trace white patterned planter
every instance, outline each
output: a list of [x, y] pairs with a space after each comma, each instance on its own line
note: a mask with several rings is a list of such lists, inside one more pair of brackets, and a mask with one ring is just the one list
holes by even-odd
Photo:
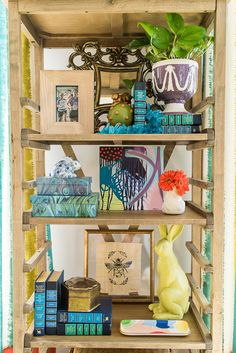
[[166, 214], [180, 214], [184, 213], [185, 209], [185, 201], [181, 198], [183, 197], [179, 196], [175, 190], [171, 190], [173, 191], [168, 191], [164, 193], [164, 201], [162, 207], [162, 212]]
[[154, 91], [159, 100], [165, 101], [165, 108], [164, 113], [186, 113], [186, 109], [184, 107], [185, 102], [187, 101], [196, 93], [198, 80], [198, 64], [196, 61], [187, 59], [171, 59], [162, 61], [153, 64], [152, 73], [152, 78]]

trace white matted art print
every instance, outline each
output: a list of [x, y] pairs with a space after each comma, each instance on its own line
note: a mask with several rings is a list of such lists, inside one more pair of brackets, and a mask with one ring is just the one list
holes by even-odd
[[141, 256], [142, 244], [138, 243], [105, 242], [97, 244], [96, 253], [96, 280], [101, 284], [101, 292], [111, 295], [121, 294], [124, 295], [130, 295], [133, 293], [137, 293], [140, 291], [141, 283]]

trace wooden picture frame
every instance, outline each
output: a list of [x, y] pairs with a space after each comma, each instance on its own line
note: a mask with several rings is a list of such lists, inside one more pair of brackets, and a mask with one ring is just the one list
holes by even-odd
[[[154, 278], [155, 274], [154, 267], [154, 230], [130, 230], [120, 229], [104, 230], [86, 229], [84, 232], [84, 275], [87, 277], [94, 277], [97, 281], [96, 275], [92, 274], [89, 267], [90, 258], [89, 257], [89, 249], [92, 248], [97, 254], [96, 247], [97, 244], [90, 246], [91, 241], [90, 236], [92, 235], [96, 236], [96, 242], [103, 242], [103, 244], [111, 245], [116, 243], [115, 236], [120, 236], [120, 240], [123, 235], [123, 239], [117, 242], [119, 244], [123, 243], [127, 246], [134, 244], [134, 236], [148, 236], [149, 240], [149, 255], [145, 254], [149, 257], [149, 287], [147, 291], [147, 295], [140, 294], [136, 292], [132, 292], [127, 295], [115, 294], [111, 294], [107, 292], [103, 293], [101, 285], [101, 293], [107, 294], [111, 295], [114, 302], [142, 302], [148, 303], [154, 301]], [[96, 266], [96, 255], [93, 254], [92, 258]], [[142, 253], [146, 250], [143, 244]], [[142, 278], [142, 286], [143, 284], [143, 276]], [[141, 258], [141, 265], [143, 261]], [[100, 234], [100, 240], [98, 238]], [[105, 241], [109, 239], [109, 241]], [[127, 258], [125, 261], [129, 259]]]
[[41, 113], [41, 133], [48, 134], [75, 134], [94, 133], [94, 72], [91, 70], [76, 71], [62, 70], [40, 70], [40, 91]]

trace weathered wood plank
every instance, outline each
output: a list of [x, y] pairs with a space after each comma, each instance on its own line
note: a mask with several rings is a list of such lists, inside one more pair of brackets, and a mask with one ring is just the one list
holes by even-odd
[[44, 245], [36, 251], [30, 259], [26, 261], [25, 262], [23, 266], [23, 271], [26, 272], [31, 272], [39, 262], [43, 256], [46, 256], [46, 254], [49, 248], [51, 248], [51, 241], [46, 241]]
[[191, 242], [186, 242], [186, 246], [189, 251], [193, 257], [197, 262], [202, 269], [206, 272], [213, 273], [213, 267], [205, 256], [202, 255], [195, 245]]
[[165, 2], [158, 0], [149, 0], [148, 2], [144, 2], [141, 0], [100, 0], [99, 2], [96, 0], [81, 0], [76, 2], [72, 0], [63, 1], [61, 0], [41, 0], [40, 2], [37, 0], [19, 0], [19, 9], [21, 13], [38, 13], [46, 13], [50, 12], [55, 13], [63, 12], [64, 13], [112, 13], [141, 13], [143, 12], [156, 13], [176, 12], [176, 8], [180, 13], [200, 13], [211, 12], [215, 10], [215, 0], [200, 0], [196, 1], [192, 0], [188, 0], [188, 7], [184, 0], [165, 0]]

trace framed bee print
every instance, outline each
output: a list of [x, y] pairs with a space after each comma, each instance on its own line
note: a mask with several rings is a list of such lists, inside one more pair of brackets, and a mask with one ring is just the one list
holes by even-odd
[[92, 70], [71, 71], [65, 70], [55, 71], [57, 70], [42, 70], [40, 74], [40, 90], [41, 114], [40, 118], [41, 124], [41, 133], [48, 134], [75, 134], [94, 133], [94, 74]]
[[138, 230], [134, 231], [128, 230], [119, 230], [85, 230], [85, 276], [94, 278], [101, 284], [101, 293], [111, 295], [115, 301], [122, 301], [124, 300], [132, 302], [136, 301], [145, 302], [152, 302], [154, 299], [154, 275], [153, 271], [154, 263], [154, 230]]

